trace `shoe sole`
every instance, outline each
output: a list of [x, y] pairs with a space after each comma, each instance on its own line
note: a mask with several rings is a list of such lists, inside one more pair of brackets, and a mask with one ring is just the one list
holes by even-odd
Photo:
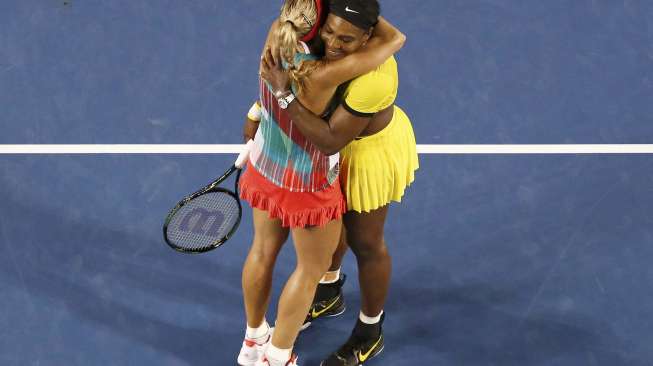
[[342, 310], [339, 312], [334, 314], [324, 315], [317, 318], [311, 322], [308, 322], [302, 325], [302, 326], [300, 329], [300, 331], [302, 331], [310, 327], [313, 322], [318, 319], [323, 318], [330, 318], [339, 316], [343, 314], [346, 310], [346, 306], [343, 306]]

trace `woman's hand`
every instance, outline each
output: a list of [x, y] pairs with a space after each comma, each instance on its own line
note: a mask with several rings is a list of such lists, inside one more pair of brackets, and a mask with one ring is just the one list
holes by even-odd
[[276, 58], [277, 62], [273, 56], [271, 51], [269, 49], [261, 61], [261, 77], [269, 83], [272, 87], [274, 92], [277, 97], [290, 90], [290, 77], [287, 70], [284, 70], [282, 66], [282, 57], [278, 54]]

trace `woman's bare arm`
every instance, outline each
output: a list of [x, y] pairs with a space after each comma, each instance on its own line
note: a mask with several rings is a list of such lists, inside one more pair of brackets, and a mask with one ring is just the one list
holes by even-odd
[[337, 86], [354, 78], [374, 70], [385, 62], [385, 61], [402, 48], [406, 40], [406, 36], [395, 27], [382, 17], [379, 17], [379, 21], [374, 30], [373, 34], [365, 46], [361, 47], [358, 51], [339, 60], [329, 62], [323, 61], [319, 61], [324, 64], [309, 75], [309, 80], [313, 85], [321, 87], [330, 87]]

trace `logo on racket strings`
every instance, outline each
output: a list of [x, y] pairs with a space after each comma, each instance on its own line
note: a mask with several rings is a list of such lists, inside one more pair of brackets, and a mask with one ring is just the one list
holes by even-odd
[[216, 237], [219, 235], [220, 229], [225, 220], [224, 214], [219, 211], [214, 211], [199, 207], [192, 209], [188, 214], [187, 213], [180, 224], [179, 229], [184, 232], [212, 237]]

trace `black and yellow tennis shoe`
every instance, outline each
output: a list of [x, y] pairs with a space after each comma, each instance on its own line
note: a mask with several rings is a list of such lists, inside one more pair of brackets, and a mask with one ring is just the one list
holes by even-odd
[[372, 325], [363, 324], [359, 319], [348, 341], [319, 365], [321, 366], [362, 366], [368, 361], [379, 355], [384, 349], [384, 338], [382, 330], [382, 324], [385, 313], [378, 324]]
[[312, 305], [301, 329], [303, 330], [309, 327], [312, 323], [314, 321], [320, 318], [334, 317], [343, 314], [346, 309], [342, 288], [346, 279], [346, 275], [341, 275], [337, 282], [330, 284], [319, 284]]

